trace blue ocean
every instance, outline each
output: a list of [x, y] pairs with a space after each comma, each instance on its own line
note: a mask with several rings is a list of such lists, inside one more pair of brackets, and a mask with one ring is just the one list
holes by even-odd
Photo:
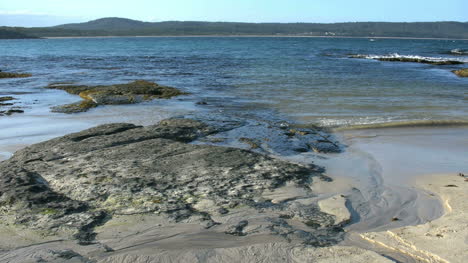
[[[385, 56], [410, 57], [421, 57], [433, 60], [454, 60], [468, 62], [468, 55], [451, 51], [468, 49], [468, 41], [458, 40], [440, 40], [332, 38], [218, 37], [135, 37], [129, 38], [88, 38], [68, 39], [0, 40], [0, 70], [32, 73], [32, 78], [0, 80], [0, 96], [12, 95], [18, 99], [18, 105], [24, 108], [26, 115], [47, 115], [50, 107], [80, 100], [62, 91], [43, 89], [50, 83], [100, 84], [124, 83], [138, 79], [144, 79], [179, 88], [193, 95], [178, 99], [188, 107], [199, 101], [207, 101], [211, 109], [231, 105], [230, 110], [251, 111], [258, 109], [268, 109], [292, 121], [329, 127], [348, 127], [358, 125], [376, 125], [388, 123], [439, 122], [468, 122], [468, 79], [458, 77], [450, 71], [463, 68], [463, 65], [438, 65], [379, 61], [373, 58]], [[93, 109], [94, 113], [108, 110], [103, 108]], [[357, 54], [368, 58], [350, 58]], [[82, 118], [92, 113], [82, 113]]]

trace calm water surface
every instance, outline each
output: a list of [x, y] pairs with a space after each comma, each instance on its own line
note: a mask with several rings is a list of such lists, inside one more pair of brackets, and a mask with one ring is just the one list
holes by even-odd
[[377, 60], [348, 58], [349, 54], [386, 55], [390, 54], [411, 55], [468, 61], [468, 56], [454, 56], [447, 53], [453, 49], [468, 49], [468, 41], [376, 39], [373, 43], [367, 39], [313, 38], [218, 38], [214, 37], [198, 38], [122, 38], [7, 40], [0, 41], [0, 70], [33, 73], [33, 78], [0, 80], [0, 94], [18, 96], [28, 111], [46, 113], [50, 106], [67, 103], [77, 99], [58, 91], [45, 90], [41, 87], [54, 82], [71, 82], [83, 84], [97, 84], [120, 83], [138, 79], [145, 79], [176, 87], [193, 93], [197, 99], [213, 100], [220, 104], [226, 101], [251, 105], [247, 108], [254, 111], [256, 107], [273, 109], [296, 121], [331, 126], [338, 126], [424, 120], [468, 120], [468, 80], [456, 76], [450, 71], [464, 66], [439, 66], [422, 64], [382, 62]]

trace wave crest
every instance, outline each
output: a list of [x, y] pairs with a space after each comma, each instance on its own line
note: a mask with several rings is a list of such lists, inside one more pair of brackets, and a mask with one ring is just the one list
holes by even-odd
[[352, 58], [371, 59], [383, 61], [409, 62], [423, 63], [432, 64], [460, 64], [467, 63], [468, 59], [455, 58], [441, 57], [428, 57], [416, 55], [401, 55], [397, 53], [382, 55], [362, 54], [358, 54], [348, 56]]
[[450, 54], [459, 55], [468, 55], [468, 50], [458, 49], [454, 49], [450, 51]]

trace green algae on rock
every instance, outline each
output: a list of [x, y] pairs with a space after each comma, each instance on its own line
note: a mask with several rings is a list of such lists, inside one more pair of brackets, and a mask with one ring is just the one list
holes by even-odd
[[125, 84], [91, 86], [79, 85], [50, 85], [45, 88], [63, 90], [71, 94], [78, 95], [85, 101], [71, 104], [54, 107], [51, 110], [55, 112], [70, 113], [84, 112], [99, 105], [132, 104], [154, 99], [168, 99], [177, 96], [187, 94], [175, 88], [160, 85], [156, 83], [143, 80], [139, 80]]
[[462, 68], [464, 69], [455, 70], [451, 71], [455, 74], [460, 77], [468, 77], [468, 68]]
[[[261, 154], [235, 148], [190, 144], [196, 139], [218, 133], [224, 130], [192, 119], [166, 119], [155, 125], [144, 127], [128, 124], [107, 124], [33, 145], [16, 152], [12, 158], [0, 164], [0, 228], [15, 226], [42, 232], [47, 236], [60, 236], [78, 240], [82, 243], [93, 242], [95, 235], [94, 228], [116, 216], [146, 214], [161, 216], [173, 222], [197, 222], [204, 228], [215, 228], [221, 232], [236, 236], [245, 236], [260, 232], [266, 234], [301, 240], [307, 244], [328, 245], [341, 239], [342, 231], [340, 226], [334, 224], [334, 216], [321, 212], [317, 205], [294, 202], [294, 198], [278, 202], [271, 201], [271, 197], [264, 197], [263, 192], [273, 192], [278, 188], [288, 185], [311, 195], [311, 189], [304, 185], [324, 176], [315, 165], [302, 165], [290, 163]], [[299, 223], [307, 222], [317, 227], [306, 230], [297, 229], [282, 218], [285, 213]], [[251, 213], [255, 211], [262, 211], [256, 219], [249, 221], [242, 216], [239, 223], [231, 217], [237, 213]]]
[[3, 96], [5, 97], [0, 97], [0, 102], [11, 101], [11, 100], [15, 100], [16, 99], [10, 96]]
[[28, 73], [17, 73], [5, 72], [1, 72], [0, 70], [0, 79], [5, 78], [22, 78], [31, 77], [32, 75]]
[[70, 114], [73, 113], [85, 112], [90, 109], [98, 106], [97, 104], [92, 101], [86, 100], [82, 100], [82, 101], [70, 104], [52, 107], [51, 109], [53, 112], [68, 113]]

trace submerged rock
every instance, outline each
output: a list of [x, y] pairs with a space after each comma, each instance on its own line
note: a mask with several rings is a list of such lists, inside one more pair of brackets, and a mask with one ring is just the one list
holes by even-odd
[[4, 111], [0, 111], [0, 116], [5, 115], [9, 116], [16, 113], [24, 113], [24, 111], [20, 109], [11, 109]]
[[84, 101], [76, 103], [54, 107], [51, 110], [55, 112], [72, 113], [84, 112], [99, 105], [133, 104], [142, 102], [146, 100], [150, 100], [160, 98], [166, 99], [185, 94], [187, 94], [175, 88], [160, 85], [156, 83], [142, 80], [139, 80], [125, 84], [120, 84], [103, 86], [67, 85], [50, 85], [45, 88], [52, 89], [59, 89], [75, 95], [79, 95]]
[[455, 74], [460, 77], [468, 77], [468, 68], [463, 68], [465, 69], [462, 69], [451, 71]]
[[22, 78], [31, 77], [32, 75], [33, 74], [25, 73], [17, 73], [5, 72], [1, 72], [0, 70], [0, 79], [5, 78]]
[[11, 101], [11, 100], [15, 100], [15, 98], [10, 96], [3, 96], [5, 97], [0, 97], [0, 102]]
[[[272, 191], [288, 182], [301, 187], [314, 176], [321, 175], [313, 164], [308, 167], [283, 161], [242, 149], [190, 144], [195, 139], [219, 132], [219, 129], [191, 119], [167, 119], [156, 125], [144, 127], [127, 124], [107, 124], [30, 146], [15, 153], [11, 159], [0, 163], [0, 221], [11, 226], [35, 229], [49, 235], [56, 233], [70, 233], [82, 242], [88, 242], [94, 238], [93, 229], [115, 215], [130, 215], [150, 213], [162, 215], [176, 222], [193, 217], [201, 218], [207, 228], [218, 224], [213, 218], [242, 206], [278, 213], [286, 213], [302, 222], [314, 222], [314, 231], [321, 231], [318, 236], [296, 230], [285, 221], [268, 217], [271, 223], [263, 228], [289, 238], [297, 238], [319, 244], [328, 244], [326, 238], [322, 238], [324, 232], [341, 234], [333, 226], [333, 219], [313, 205], [303, 206], [288, 204], [274, 204], [260, 197], [264, 191]], [[226, 231], [237, 235], [246, 235], [250, 233], [245, 222], [240, 222]]]
[[378, 58], [377, 60], [381, 61], [400, 62], [408, 62], [419, 63], [437, 65], [453, 65], [464, 64], [463, 62], [454, 60], [440, 60], [442, 61], [431, 60], [420, 58], [410, 58], [406, 57], [394, 58], [388, 58], [382, 57], [384, 58]]

